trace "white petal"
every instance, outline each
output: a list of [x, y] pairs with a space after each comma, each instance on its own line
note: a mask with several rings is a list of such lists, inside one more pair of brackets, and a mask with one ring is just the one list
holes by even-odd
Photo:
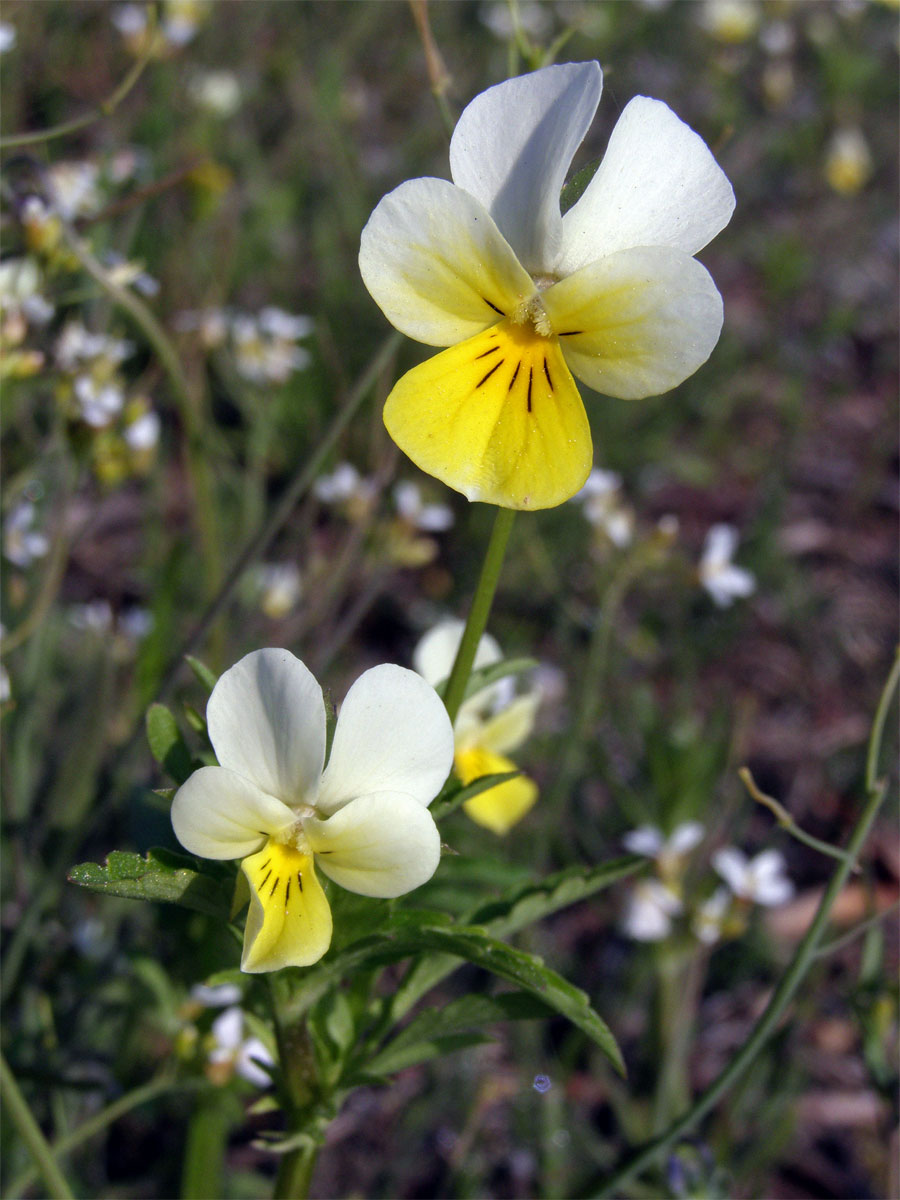
[[753, 887], [751, 898], [759, 904], [766, 906], [775, 906], [784, 903], [794, 895], [794, 887], [791, 881], [783, 876], [774, 877], [757, 879]]
[[251, 1037], [240, 1046], [235, 1063], [235, 1070], [237, 1074], [255, 1086], [261, 1088], [270, 1086], [272, 1081], [270, 1074], [261, 1067], [259, 1063], [274, 1065], [274, 1061], [266, 1046], [259, 1038]]
[[667, 841], [666, 848], [668, 852], [678, 855], [685, 854], [695, 847], [702, 839], [704, 835], [704, 826], [698, 822], [687, 822], [677, 826]]
[[721, 876], [736, 895], [744, 896], [747, 890], [748, 876], [748, 861], [745, 855], [735, 847], [724, 847], [714, 853], [711, 860], [714, 869]]
[[669, 245], [693, 256], [729, 222], [735, 205], [733, 189], [703, 140], [660, 101], [637, 96], [627, 105], [613, 130], [604, 159], [583, 195], [563, 218], [563, 249], [560, 270], [568, 274], [610, 253], [637, 246]]
[[[448, 678], [453, 665], [465, 626], [462, 620], [450, 619], [441, 622], [428, 631], [417, 644], [413, 654], [414, 669], [432, 686], [436, 686]], [[479, 641], [473, 668], [477, 669], [500, 661], [502, 655], [499, 645], [491, 635], [485, 633]]]
[[534, 292], [533, 282], [483, 206], [469, 194], [445, 180], [422, 178], [405, 182], [379, 202], [363, 230], [358, 265], [367, 288], [390, 322], [408, 337], [432, 345], [449, 347], [490, 327]]
[[554, 271], [563, 239], [559, 197], [570, 164], [593, 119], [602, 90], [602, 72], [596, 61], [552, 66], [502, 83], [478, 95], [465, 109], [456, 126], [450, 145], [451, 176], [456, 184], [478, 199], [487, 209], [525, 267], [535, 274]]
[[724, 565], [730, 562], [737, 547], [738, 541], [738, 533], [734, 527], [724, 523], [712, 526], [707, 533], [703, 549], [702, 565], [708, 567]]
[[358, 797], [374, 792], [400, 792], [427, 806], [437, 794], [451, 770], [453, 754], [453, 730], [443, 704], [433, 687], [414, 672], [388, 663], [365, 672], [351, 688], [340, 710], [329, 761], [314, 805], [322, 813], [332, 813]]
[[191, 853], [210, 859], [231, 859], [244, 857], [258, 849], [268, 836], [286, 828], [296, 819], [294, 813], [278, 799], [265, 793], [252, 782], [230, 770], [216, 766], [208, 766], [198, 770], [178, 789], [172, 802], [171, 817], [175, 834], [181, 844]]
[[663, 836], [660, 830], [650, 825], [645, 825], [627, 833], [622, 839], [623, 844], [630, 852], [644, 856], [654, 858], [663, 846]]
[[[541, 701], [540, 692], [530, 692], [516, 697], [500, 711], [485, 722], [480, 731], [479, 744], [482, 749], [500, 755], [504, 755], [520, 747], [533, 730], [537, 711]], [[501, 679], [500, 684], [507, 682]]]
[[213, 1023], [211, 1031], [216, 1043], [216, 1050], [234, 1053], [241, 1045], [243, 1029], [243, 1014], [240, 1007], [230, 1007], [219, 1015]]
[[304, 828], [321, 870], [339, 885], [362, 895], [386, 898], [399, 896], [419, 886], [432, 876], [440, 860], [440, 837], [434, 821], [427, 809], [410, 796], [392, 792], [382, 792], [355, 799], [326, 820], [307, 819]]
[[284, 649], [262, 649], [247, 655], [221, 676], [212, 693], [207, 708], [209, 734], [220, 764], [254, 782], [265, 792], [289, 804], [304, 801], [317, 785], [324, 759], [325, 737], [325, 714], [321, 688], [304, 664]]
[[543, 302], [572, 374], [602, 394], [630, 400], [664, 393], [689, 377], [706, 361], [718, 340], [723, 320], [721, 297], [705, 267], [680, 251], [662, 246], [624, 250], [591, 264], [543, 292]]

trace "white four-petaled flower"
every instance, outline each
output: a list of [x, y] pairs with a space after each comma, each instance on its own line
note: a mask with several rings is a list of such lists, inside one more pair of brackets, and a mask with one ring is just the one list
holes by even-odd
[[247, 655], [218, 679], [207, 706], [208, 731], [220, 765], [199, 768], [176, 792], [172, 809], [173, 830], [189, 852], [211, 859], [241, 859], [251, 896], [241, 966], [244, 971], [257, 972], [316, 962], [329, 948], [332, 932], [332, 913], [314, 867], [350, 891], [373, 897], [396, 897], [419, 886], [432, 876], [440, 858], [440, 837], [428, 807], [452, 769], [453, 733], [444, 707], [434, 690], [413, 672], [391, 664], [371, 668], [351, 688], [341, 708], [327, 765], [325, 708], [320, 686], [305, 665], [284, 649], [264, 649]]
[[756, 587], [755, 576], [749, 571], [731, 562], [738, 543], [737, 531], [732, 526], [725, 524], [716, 524], [708, 530], [698, 571], [702, 585], [719, 607], [729, 607], [735, 598], [744, 598], [752, 594]]
[[544, 508], [569, 499], [585, 482], [593, 460], [590, 430], [573, 375], [598, 392], [624, 399], [664, 393], [692, 374], [710, 356], [722, 326], [722, 301], [709, 273], [692, 257], [726, 225], [734, 208], [733, 190], [703, 140], [659, 101], [637, 96], [626, 106], [611, 136], [605, 157], [578, 201], [563, 215], [559, 198], [570, 163], [592, 121], [601, 93], [602, 73], [596, 61], [552, 66], [492, 87], [473, 100], [460, 116], [449, 147], [452, 182], [428, 177], [406, 182], [381, 200], [362, 233], [360, 267], [366, 287], [393, 325], [417, 341], [450, 348], [403, 376], [388, 397], [383, 417], [390, 435], [418, 466], [469, 497], [511, 508]]
[[790, 899], [794, 892], [792, 881], [785, 875], [786, 864], [783, 856], [778, 850], [766, 850], [751, 859], [736, 847], [726, 846], [713, 854], [712, 865], [737, 898], [766, 906], [780, 905]]

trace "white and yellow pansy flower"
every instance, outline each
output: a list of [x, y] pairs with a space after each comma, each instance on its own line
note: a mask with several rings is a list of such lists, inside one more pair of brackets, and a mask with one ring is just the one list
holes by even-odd
[[392, 898], [412, 890], [431, 878], [440, 858], [440, 837], [428, 807], [451, 771], [454, 735], [438, 695], [416, 673], [391, 664], [368, 669], [352, 686], [340, 710], [327, 767], [325, 709], [321, 688], [305, 665], [284, 649], [264, 649], [247, 655], [219, 678], [207, 706], [208, 732], [220, 765], [200, 768], [175, 793], [171, 818], [177, 839], [191, 853], [211, 859], [241, 859], [250, 894], [241, 968], [250, 973], [314, 963], [329, 949], [333, 918], [315, 866], [340, 886], [366, 896]]
[[373, 298], [396, 329], [425, 344], [451, 347], [404, 375], [388, 397], [383, 415], [389, 434], [419, 467], [470, 498], [510, 508], [537, 509], [558, 505], [584, 485], [593, 461], [588, 419], [572, 375], [600, 393], [628, 400], [663, 393], [680, 383], [705, 362], [717, 342], [722, 324], [722, 300], [707, 270], [692, 257], [728, 223], [734, 206], [733, 189], [703, 141], [662, 102], [638, 96], [626, 106], [612, 134], [604, 159], [577, 203], [561, 215], [560, 195], [571, 160], [591, 124], [601, 94], [602, 72], [596, 61], [552, 66], [492, 87], [475, 98], [461, 115], [450, 144], [450, 182], [432, 177], [407, 181], [381, 200], [362, 233], [359, 269]]
[[[532, 731], [541, 694], [536, 690], [516, 695], [514, 679], [507, 677], [472, 695], [461, 705], [454, 727], [456, 773], [465, 786], [486, 775], [517, 771], [517, 766], [506, 755], [520, 746]], [[464, 802], [463, 807], [472, 820], [500, 835], [507, 833], [532, 807], [537, 800], [538, 788], [533, 780], [522, 775], [486, 790]], [[462, 621], [448, 620], [434, 627], [421, 640], [414, 651], [413, 666], [433, 687], [449, 677], [465, 627]], [[501, 648], [489, 634], [480, 639], [474, 662], [475, 670], [502, 660]]]

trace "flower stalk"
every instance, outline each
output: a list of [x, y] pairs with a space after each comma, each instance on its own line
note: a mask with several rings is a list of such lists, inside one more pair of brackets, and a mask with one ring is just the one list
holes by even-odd
[[452, 724], [455, 720], [464, 697], [479, 642], [486, 628], [504, 559], [515, 514], [514, 509], [498, 508], [477, 586], [459, 648], [445, 689], [444, 702]]

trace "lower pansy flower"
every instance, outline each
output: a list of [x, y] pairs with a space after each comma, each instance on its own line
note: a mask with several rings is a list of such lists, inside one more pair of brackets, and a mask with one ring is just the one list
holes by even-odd
[[[507, 677], [469, 697], [461, 706], [454, 727], [455, 747], [454, 762], [457, 775], [465, 786], [484, 776], [517, 771], [517, 766], [506, 755], [520, 746], [531, 733], [541, 695], [536, 689], [517, 696], [513, 678]], [[500, 835], [507, 833], [533, 806], [538, 796], [537, 784], [526, 776], [520, 776], [487, 789], [463, 803], [464, 810], [472, 820]], [[414, 653], [414, 667], [431, 685], [436, 686], [449, 677], [463, 633], [463, 621], [448, 620], [434, 627], [421, 639]], [[501, 661], [500, 646], [487, 634], [480, 639], [474, 663], [476, 669]]]
[[327, 767], [325, 707], [321, 688], [304, 664], [284, 649], [264, 649], [249, 654], [219, 678], [207, 706], [208, 731], [220, 765], [201, 767], [176, 791], [171, 818], [177, 839], [191, 853], [211, 859], [239, 859], [251, 893], [240, 968], [253, 973], [315, 963], [328, 950], [332, 935], [332, 911], [315, 869], [346, 889], [370, 897], [393, 898], [415, 889], [431, 877], [440, 859], [440, 837], [428, 807], [452, 769], [453, 733], [443, 704], [432, 688], [415, 673], [395, 665], [380, 665], [364, 673], [352, 686], [340, 710]]

